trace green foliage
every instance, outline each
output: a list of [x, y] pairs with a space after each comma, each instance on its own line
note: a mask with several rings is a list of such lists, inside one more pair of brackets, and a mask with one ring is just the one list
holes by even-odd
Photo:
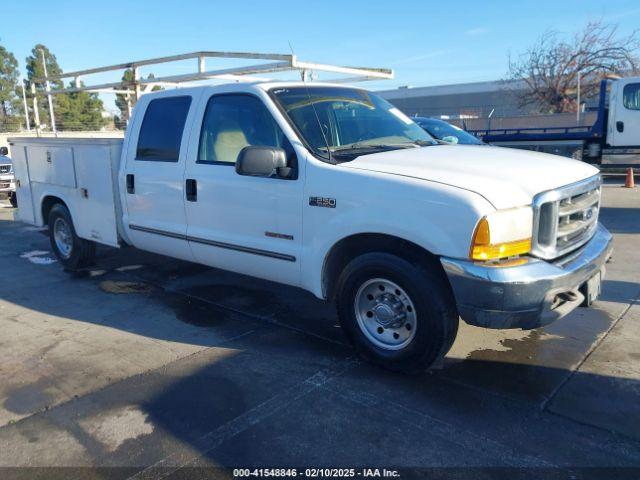
[[[51, 53], [45, 45], [41, 44], [37, 44], [31, 51], [31, 55], [26, 58], [26, 63], [27, 77], [30, 83], [33, 79], [44, 78], [44, 69], [42, 61], [42, 55], [44, 54], [47, 70], [49, 76], [60, 74], [62, 70], [58, 64], [55, 55]], [[44, 94], [45, 86], [44, 82], [37, 82], [36, 86], [38, 102], [38, 111], [41, 125], [50, 125], [48, 105], [46, 95]], [[50, 83], [52, 89], [62, 87], [62, 82], [56, 81]], [[29, 98], [29, 104], [32, 105], [32, 97], [31, 92], [28, 92]], [[54, 113], [56, 104], [58, 99], [54, 96]], [[35, 126], [35, 118], [32, 116], [31, 123]]]
[[[98, 130], [106, 125], [106, 121], [102, 116], [103, 104], [97, 94], [85, 92], [75, 92], [52, 95], [57, 128], [61, 130]], [[31, 55], [26, 59], [28, 80], [44, 78], [44, 69], [42, 61], [42, 51], [45, 59], [48, 76], [59, 75], [62, 71], [54, 54], [45, 46], [38, 43], [32, 50]], [[50, 125], [48, 105], [44, 82], [37, 82], [36, 87], [38, 94], [38, 108], [41, 124]], [[63, 84], [61, 80], [50, 81], [51, 90], [63, 88]], [[69, 83], [69, 87], [74, 87], [73, 83]]]
[[19, 128], [21, 124], [22, 105], [18, 95], [19, 79], [18, 63], [14, 55], [0, 45], [0, 130], [15, 130]]
[[[82, 92], [75, 92], [73, 93], [57, 95], [57, 102], [54, 112], [56, 116], [56, 121], [57, 127], [61, 130], [98, 130], [105, 126], [106, 122], [102, 115], [103, 108], [103, 104], [96, 93]], [[68, 85], [72, 87], [73, 83]]]

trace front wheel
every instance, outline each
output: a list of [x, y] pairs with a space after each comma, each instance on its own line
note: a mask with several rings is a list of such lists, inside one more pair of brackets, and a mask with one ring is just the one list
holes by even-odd
[[17, 199], [16, 194], [15, 192], [11, 192], [9, 196], [9, 201], [11, 205], [13, 208], [17, 208]]
[[341, 274], [338, 284], [338, 296], [337, 307], [340, 320], [346, 334], [360, 355], [366, 360], [391, 370], [412, 373], [423, 371], [442, 358], [451, 347], [456, 336], [458, 327], [458, 316], [454, 299], [446, 278], [437, 262], [410, 262], [393, 254], [377, 252], [362, 255], [350, 262]]
[[95, 255], [95, 243], [78, 237], [75, 231], [70, 213], [66, 206], [59, 204], [55, 204], [51, 209], [48, 220], [50, 241], [53, 250], [59, 260], [67, 270], [76, 270], [91, 264]]

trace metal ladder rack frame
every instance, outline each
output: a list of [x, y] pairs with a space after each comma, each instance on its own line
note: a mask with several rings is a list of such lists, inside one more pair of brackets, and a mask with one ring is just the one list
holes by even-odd
[[[51, 100], [51, 95], [84, 91], [96, 93], [112, 93], [132, 95], [137, 99], [144, 93], [147, 87], [158, 85], [165, 87], [177, 87], [183, 83], [208, 80], [251, 81], [269, 81], [269, 78], [254, 75], [294, 71], [299, 72], [303, 81], [312, 80], [311, 72], [318, 71], [329, 72], [348, 76], [326, 81], [340, 83], [387, 79], [394, 79], [394, 73], [392, 69], [342, 66], [302, 61], [293, 54], [279, 54], [244, 52], [198, 51], [182, 54], [155, 58], [69, 72], [32, 79], [30, 87], [33, 97], [33, 105], [37, 132], [41, 131], [37, 111], [36, 84], [44, 84], [47, 97]], [[140, 68], [150, 66], [182, 61], [191, 59], [197, 60], [197, 67], [190, 73], [151, 78], [140, 78]], [[131, 69], [133, 73], [133, 80], [98, 84], [83, 84], [82, 79], [93, 74]], [[257, 60], [265, 62], [236, 67], [211, 70], [206, 69], [207, 58]], [[51, 88], [51, 81], [60, 81], [65, 79], [73, 79], [73, 87]], [[55, 118], [51, 102], [49, 102], [51, 119]], [[51, 127], [56, 134], [54, 120]]]

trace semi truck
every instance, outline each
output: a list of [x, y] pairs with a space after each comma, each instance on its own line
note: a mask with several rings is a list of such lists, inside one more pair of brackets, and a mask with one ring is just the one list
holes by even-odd
[[65, 270], [84, 269], [93, 262], [97, 243], [119, 248], [127, 246], [304, 289], [335, 305], [343, 330], [363, 359], [396, 371], [415, 372], [430, 367], [447, 353], [456, 338], [460, 318], [472, 325], [497, 329], [542, 327], [596, 300], [612, 248], [611, 235], [598, 221], [601, 191], [599, 169], [582, 162], [540, 153], [487, 146], [441, 144], [387, 101], [364, 89], [337, 84], [271, 81], [173, 89], [143, 95], [135, 106], [124, 138], [11, 138], [17, 183], [18, 220], [48, 229], [52, 249]]
[[605, 167], [629, 167], [640, 166], [640, 77], [627, 77], [623, 78], [604, 78], [600, 84], [596, 119], [593, 125], [568, 127], [541, 127], [484, 129], [468, 130], [485, 142], [497, 145], [529, 149], [544, 149], [551, 146], [570, 145], [579, 153], [578, 157], [587, 162]]

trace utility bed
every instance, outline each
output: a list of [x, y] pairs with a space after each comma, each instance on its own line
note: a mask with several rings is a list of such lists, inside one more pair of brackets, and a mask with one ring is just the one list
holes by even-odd
[[118, 172], [123, 138], [49, 138], [15, 137], [9, 139], [13, 154], [14, 169], [22, 187], [28, 181], [28, 188], [18, 188], [18, 219], [30, 224], [41, 226], [47, 222], [42, 217], [42, 209], [34, 206], [46, 205], [46, 198], [51, 195], [63, 199], [70, 210], [75, 220], [76, 233], [79, 237], [115, 247], [119, 246], [120, 228], [118, 219], [122, 218], [118, 188]]

